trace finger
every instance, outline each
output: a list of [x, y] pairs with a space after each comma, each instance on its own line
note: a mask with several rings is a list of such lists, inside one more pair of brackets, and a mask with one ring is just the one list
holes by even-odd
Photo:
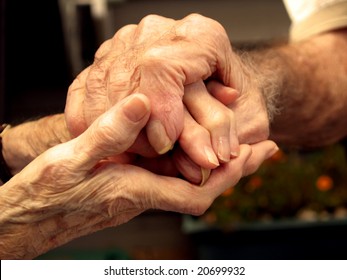
[[91, 68], [88, 67], [80, 73], [69, 87], [67, 97], [65, 108], [65, 116], [67, 127], [72, 137], [76, 137], [82, 133], [87, 129], [88, 125], [85, 120], [83, 105], [85, 96], [85, 82]]
[[105, 57], [102, 66], [105, 70], [106, 74], [105, 79], [107, 94], [106, 102], [108, 107], [112, 106], [116, 103], [132, 93], [136, 92], [139, 83], [138, 72], [136, 68], [137, 58], [142, 51], [135, 41], [135, 36], [138, 25], [132, 24], [124, 27], [119, 30], [112, 39], [112, 43], [110, 51]]
[[206, 129], [198, 124], [192, 117], [185, 108], [184, 117], [184, 125], [183, 130], [179, 138], [179, 143], [184, 152], [190, 157], [192, 161], [196, 163], [197, 165], [207, 169], [213, 169], [220, 165], [219, 164], [218, 159], [212, 147], [211, 139], [210, 134]]
[[[108, 88], [113, 84], [120, 94], [136, 91], [146, 94], [150, 99], [152, 106], [152, 114], [147, 127], [148, 140], [159, 154], [167, 152], [172, 146], [182, 131], [183, 125], [183, 107], [181, 103], [183, 92], [183, 85], [211, 76], [216, 70], [223, 69], [223, 64], [229, 65], [228, 61], [219, 62], [219, 59], [229, 58], [226, 53], [231, 51], [230, 44], [225, 31], [220, 24], [210, 19], [195, 15], [190, 16], [180, 21], [175, 21], [152, 15], [145, 18], [139, 25], [135, 33], [135, 41], [142, 43], [139, 48], [134, 47], [130, 51], [130, 57], [141, 57], [139, 64], [136, 59], [130, 62], [126, 59], [128, 52], [124, 57], [126, 58], [112, 65], [118, 69], [112, 69], [109, 73], [117, 73], [108, 80]], [[218, 30], [217, 43], [209, 37], [211, 33], [215, 34]], [[206, 43], [206, 49], [199, 48], [200, 43]], [[220, 50], [224, 54], [220, 56], [216, 50]], [[144, 39], [148, 32], [150, 39]], [[190, 26], [199, 26], [199, 28], [190, 28]], [[222, 79], [227, 76], [223, 72]], [[139, 87], [137, 88], [139, 78], [140, 80]], [[133, 72], [128, 70], [136, 68]], [[198, 24], [203, 24], [204, 29]], [[192, 44], [190, 37], [194, 39]]]
[[150, 104], [148, 100], [144, 95], [139, 94], [135, 94], [126, 98], [117, 104], [97, 119], [88, 129], [88, 130], [77, 138], [74, 148], [75, 153], [80, 155], [80, 160], [83, 165], [90, 168], [94, 166], [97, 162], [110, 156], [113, 156], [125, 152], [134, 142], [141, 130], [147, 122], [150, 114]]
[[[162, 67], [156, 67], [156, 64], [151, 65], [155, 71], [154, 76], [146, 76], [143, 72], [143, 67], [138, 67], [136, 58], [141, 56], [144, 51], [147, 47], [145, 41], [149, 39], [153, 40], [160, 37], [162, 33], [167, 31], [174, 21], [157, 16], [151, 16], [143, 19], [138, 26], [130, 26], [117, 34], [114, 39], [116, 41], [115, 45], [118, 46], [120, 40], [122, 41], [125, 52], [114, 61], [108, 72], [107, 81], [108, 101], [107, 106], [114, 104], [129, 94], [138, 91], [148, 96], [152, 105], [152, 112], [150, 120], [146, 128], [148, 140], [150, 144], [154, 149], [156, 153], [163, 154], [172, 148], [182, 129], [182, 106], [181, 96], [178, 92], [182, 92], [181, 88], [176, 91], [177, 85], [170, 87], [169, 78], [165, 85], [156, 83], [153, 83], [153, 77], [157, 77], [157, 71]], [[172, 88], [176, 90], [167, 91], [167, 88]], [[132, 44], [135, 40], [136, 44]], [[112, 52], [116, 51], [112, 48]], [[130, 41], [129, 37], [133, 38]]]
[[208, 171], [206, 171], [205, 170], [203, 174], [203, 169], [193, 161], [192, 160], [180, 147], [178, 147], [173, 151], [173, 155], [172, 155], [174, 163], [177, 169], [183, 176], [186, 179], [190, 182], [194, 184], [200, 184], [206, 176], [210, 175], [205, 173]]
[[[169, 28], [168, 32], [161, 33], [160, 40], [156, 40], [150, 47], [146, 49], [141, 58], [140, 65], [140, 74], [136, 73], [135, 77], [141, 76], [140, 87], [138, 91], [146, 94], [150, 99], [153, 108], [151, 118], [147, 128], [148, 139], [151, 144], [158, 153], [164, 153], [171, 148], [173, 144], [182, 131], [183, 118], [181, 102], [183, 91], [183, 86], [201, 80], [205, 80], [213, 74], [217, 72], [223, 82], [226, 78], [229, 83], [230, 65], [230, 58], [231, 48], [229, 40], [223, 27], [217, 22], [198, 15], [191, 15], [179, 21], [176, 21], [175, 25]], [[222, 160], [229, 160], [230, 154], [224, 158], [227, 151], [224, 150]], [[224, 143], [218, 146], [225, 147], [228, 145]], [[223, 137], [217, 141], [225, 142]], [[148, 33], [148, 27], [143, 29]], [[202, 43], [206, 48], [201, 49]], [[211, 40], [211, 34], [215, 38]], [[157, 24], [149, 24], [149, 26]]]
[[150, 144], [147, 137], [145, 129], [142, 129], [140, 133], [136, 139], [134, 143], [128, 150], [128, 152], [137, 154], [147, 158], [150, 158], [158, 156], [158, 154], [153, 148]]
[[212, 146], [220, 161], [221, 162], [226, 162], [230, 161], [231, 156], [236, 157], [239, 152], [239, 146], [236, 129], [236, 126], [233, 113], [224, 105], [210, 95], [207, 91], [204, 83], [201, 81], [185, 87], [185, 93], [183, 101], [190, 113], [197, 122], [208, 130], [211, 136]]
[[[126, 52], [123, 53], [112, 66], [109, 72], [107, 88], [110, 93], [109, 98], [109, 103], [113, 104], [128, 94], [135, 92], [140, 92], [148, 96], [152, 105], [152, 111], [151, 118], [146, 129], [149, 142], [154, 148], [157, 153], [162, 154], [171, 149], [182, 129], [182, 104], [181, 97], [183, 88], [179, 88], [180, 93], [170, 87], [169, 82], [172, 76], [168, 76], [167, 82], [162, 82], [164, 76], [161, 72], [159, 83], [155, 80], [158, 75], [158, 70], [162, 69], [162, 64], [158, 65], [149, 61], [149, 67], [154, 70], [153, 75], [146, 76], [143, 70], [147, 65], [138, 65], [143, 61], [142, 57], [145, 52], [153, 47], [153, 42], [157, 42], [161, 37], [165, 33], [171, 32], [171, 27], [176, 21], [159, 16], [153, 15], [144, 18], [136, 27], [128, 28], [119, 32], [115, 38], [115, 45], [118, 45], [120, 40], [124, 42]], [[180, 96], [178, 98], [172, 96], [174, 95]]]
[[[90, 66], [90, 70], [85, 83], [86, 88], [85, 93], [84, 109], [86, 122], [89, 126], [94, 120], [117, 102], [125, 97], [130, 93], [126, 92], [129, 88], [128, 84], [130, 80], [130, 75], [127, 70], [130, 66], [125, 67], [127, 61], [124, 61], [125, 53], [131, 45], [132, 35], [137, 25], [127, 25], [119, 30], [111, 40], [102, 45], [96, 54], [94, 63]], [[119, 65], [118, 69], [122, 69], [122, 72], [113, 70], [113, 64]], [[121, 85], [118, 81], [122, 79]], [[115, 90], [116, 87], [119, 90]]]
[[[75, 190], [75, 195], [70, 199], [73, 204], [75, 209], [83, 210], [84, 214], [82, 218], [89, 217], [84, 221], [88, 226], [88, 232], [99, 230], [104, 227], [117, 225], [125, 222], [147, 209], [158, 209], [183, 213], [194, 215], [202, 215], [212, 203], [216, 197], [225, 191], [226, 186], [235, 185], [242, 175], [243, 167], [251, 153], [251, 147], [242, 144], [240, 156], [231, 163], [226, 164], [222, 167], [215, 171], [204, 187], [200, 188], [183, 180], [171, 177], [159, 176], [136, 166], [115, 164], [110, 163], [98, 172], [86, 178]], [[131, 186], [131, 188], [120, 188], [120, 186]]]
[[278, 149], [277, 145], [273, 141], [267, 140], [251, 145], [244, 144], [240, 145], [240, 153], [239, 157], [233, 159], [228, 163], [224, 164], [212, 171], [210, 177], [205, 184], [203, 188], [206, 188], [210, 196], [214, 198], [218, 197], [222, 193], [228, 188], [234, 186], [241, 178], [249, 175], [257, 170], [263, 162], [274, 154]]
[[233, 159], [229, 162], [224, 164], [212, 171], [210, 177], [205, 184], [203, 188], [206, 188], [209, 193], [210, 191], [210, 196], [215, 198], [224, 192], [227, 188], [235, 186], [239, 181], [243, 177], [247, 176], [256, 171], [263, 162], [274, 154], [278, 149], [277, 145], [273, 142], [269, 140], [264, 141], [256, 144], [250, 145], [244, 144], [240, 145], [240, 153], [239, 157]]
[[[122, 209], [124, 214], [135, 210], [134, 207], [141, 207], [142, 210], [151, 209], [158, 209], [194, 215], [201, 215], [208, 209], [215, 199], [228, 188], [234, 186], [244, 174], [245, 166], [252, 155], [252, 148], [248, 145], [241, 145], [240, 150], [240, 156], [214, 170], [204, 186], [200, 187], [183, 180], [176, 178], [163, 176], [159, 176], [141, 168], [133, 166], [111, 165], [94, 176], [93, 180], [93, 184], [100, 184], [100, 186], [92, 189], [97, 190], [104, 194], [116, 195], [112, 200], [108, 195], [99, 196], [104, 198], [103, 209], [107, 209], [108, 215], [113, 216], [119, 215], [119, 206], [117, 209], [117, 196], [119, 189], [119, 184], [126, 186], [131, 184], [132, 188], [131, 196], [126, 196], [132, 199], [128, 205], [129, 209]], [[258, 157], [257, 164], [260, 164], [271, 152], [275, 145], [266, 142], [264, 145], [256, 145], [254, 152], [260, 152], [264, 157]], [[105, 184], [105, 180], [101, 180], [102, 176], [109, 178], [108, 184]], [[99, 182], [103, 182], [102, 186]]]
[[211, 189], [211, 196], [215, 197], [219, 196], [222, 192], [231, 187], [234, 187], [237, 182], [243, 177], [247, 176], [255, 172], [261, 165], [264, 161], [272, 156], [278, 149], [277, 145], [271, 141], [267, 140], [253, 145], [248, 145], [244, 144], [240, 145], [240, 156], [232, 160], [228, 163], [212, 171], [211, 176], [205, 184], [206, 187]]
[[222, 103], [227, 106], [234, 102], [240, 95], [240, 93], [235, 89], [226, 86], [217, 81], [213, 80], [210, 80], [206, 85], [206, 87], [209, 93], [218, 100]]
[[148, 180], [142, 180], [142, 187], [151, 189], [152, 204], [152, 208], [189, 214], [194, 215], [201, 215], [207, 210], [216, 198], [228, 188], [235, 185], [239, 181], [243, 174], [244, 165], [249, 158], [252, 152], [250, 146], [246, 145], [241, 145], [240, 156], [234, 159], [228, 163], [224, 164], [212, 171], [211, 175], [204, 185], [201, 187], [176, 178], [165, 177], [161, 177], [159, 182], [157, 178], [152, 178], [152, 182], [157, 182], [150, 184]]
[[[181, 133], [183, 126], [183, 107], [182, 103], [184, 76], [179, 69], [179, 64], [176, 65], [171, 56], [173, 47], [170, 47], [177, 37], [176, 30], [177, 21], [159, 16], [151, 15], [146, 17], [139, 23], [137, 32], [136, 41], [143, 44], [145, 51], [141, 60], [141, 78], [139, 91], [145, 93], [150, 98], [152, 106], [152, 116], [146, 129], [149, 141], [156, 151], [160, 154], [164, 154], [173, 147], [173, 144]], [[171, 65], [166, 64], [169, 60]]]
[[[121, 213], [132, 213], [137, 210], [158, 209], [194, 215], [201, 215], [210, 207], [214, 200], [228, 188], [236, 185], [240, 179], [244, 175], [246, 163], [250, 160], [259, 165], [276, 149], [276, 145], [272, 142], [267, 141], [266, 143], [256, 144], [255, 146], [241, 145], [240, 150], [240, 156], [214, 170], [204, 186], [200, 187], [183, 180], [176, 178], [163, 176], [159, 176], [141, 168], [133, 166], [115, 165], [111, 164], [93, 177], [89, 183], [93, 185], [93, 188], [83, 188], [93, 190], [100, 199], [98, 200], [91, 200], [91, 203], [84, 201], [84, 205], [94, 206], [93, 210], [100, 208], [102, 214], [106, 212], [104, 216], [110, 217], [114, 217], [118, 220], [113, 224], [117, 224], [121, 221], [127, 220], [125, 217], [119, 218], [120, 213], [118, 199], [119, 195], [119, 185], [126, 186], [131, 185], [131, 195], [126, 194], [129, 198], [130, 202], [122, 205]], [[95, 201], [100, 201], [99, 205], [94, 205]], [[88, 197], [95, 198], [95, 194]], [[259, 156], [253, 156], [260, 152]], [[120, 193], [124, 197], [125, 194]]]
[[143, 18], [139, 23], [135, 36], [137, 43], [146, 45], [148, 42], [151, 44], [163, 36], [163, 34], [172, 32], [172, 28], [176, 22], [175, 20], [157, 15], [152, 14]]
[[[140, 92], [144, 94], [149, 98], [152, 105], [152, 111], [150, 120], [146, 128], [148, 140], [151, 145], [157, 153], [163, 154], [172, 148], [182, 130], [182, 118], [183, 107], [181, 98], [183, 90], [181, 84], [176, 82], [177, 76], [163, 71], [158, 79], [158, 71], [162, 68], [163, 64], [151, 59], [151, 51], [145, 53], [149, 49], [155, 52], [156, 48], [152, 47], [153, 41], [158, 40], [161, 35], [169, 30], [175, 21], [157, 16], [150, 16], [144, 18], [134, 30], [128, 30], [132, 35], [135, 43], [113, 63], [109, 72], [107, 88], [110, 93], [109, 98], [109, 103], [113, 104], [128, 94], [135, 92]], [[125, 31], [118, 35], [118, 39], [125, 40], [124, 37], [129, 37]], [[147, 41], [150, 41], [151, 45], [147, 46]]]
[[[183, 80], [183, 84], [186, 85], [201, 80], [205, 80], [213, 75], [218, 77], [225, 85], [239, 90], [239, 88], [234, 86], [236, 84], [242, 86], [242, 81], [238, 81], [244, 76], [240, 71], [240, 61], [237, 56], [233, 53], [227, 33], [223, 26], [215, 20], [196, 14], [191, 14], [180, 20], [176, 21], [176, 24], [166, 33], [162, 35], [161, 41], [149, 57], [151, 58], [153, 53], [159, 54], [156, 58], [162, 58], [162, 62], [169, 61], [169, 65], [175, 68], [179, 67], [178, 71]], [[203, 44], [204, 48], [200, 48]]]
[[[152, 79], [151, 77], [144, 74], [141, 79], [140, 87], [139, 91], [145, 93], [149, 98], [152, 105], [152, 112], [150, 120], [146, 128], [148, 139], [151, 144], [158, 154], [163, 154], [172, 149], [173, 145], [181, 133], [183, 128], [183, 111], [182, 95], [183, 91], [182, 87], [169, 81], [169, 78], [166, 79], [165, 85], [167, 86], [159, 85], [155, 88], [155, 83], [148, 85]], [[156, 76], [157, 74], [152, 73]]]
[[245, 165], [243, 173], [244, 177], [255, 172], [264, 161], [269, 158], [278, 151], [278, 147], [273, 141], [267, 140], [266, 141], [262, 141], [258, 143], [250, 145], [252, 149], [252, 154]]
[[[148, 48], [147, 41], [151, 43], [156, 40], [173, 25], [175, 21], [171, 19], [167, 19], [160, 16], [152, 15], [146, 17], [137, 25], [128, 26], [117, 33], [114, 39], [116, 47], [121, 43], [125, 52], [113, 63], [109, 72], [107, 88], [110, 93], [109, 98], [109, 104], [114, 104], [127, 95], [137, 91], [142, 93], [149, 97], [152, 105], [152, 116], [147, 127], [147, 133], [149, 142], [157, 153], [162, 154], [172, 148], [174, 142], [178, 136], [177, 130], [173, 124], [176, 118], [172, 118], [172, 115], [167, 117], [163, 122], [161, 116], [169, 113], [162, 114], [161, 108], [165, 109], [163, 104], [170, 103], [170, 98], [166, 98], [166, 92], [157, 89], [157, 86], [149, 88], [146, 84], [140, 85], [140, 74], [141, 67], [137, 67], [137, 57], [141, 57], [142, 53]], [[171, 104], [173, 109], [169, 111], [176, 111], [175, 104]], [[149, 83], [153, 83], [153, 77], [150, 77]], [[141, 77], [143, 79], [147, 78]]]
[[104, 58], [105, 55], [109, 54], [110, 51], [112, 47], [113, 42], [112, 39], [110, 39], [105, 41], [104, 41], [97, 50], [94, 56], [94, 62], [97, 62]]

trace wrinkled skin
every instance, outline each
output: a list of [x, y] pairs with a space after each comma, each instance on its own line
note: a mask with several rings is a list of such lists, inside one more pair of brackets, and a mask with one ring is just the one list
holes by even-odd
[[[252, 80], [251, 73], [246, 70], [239, 57], [233, 53], [228, 37], [223, 27], [216, 21], [193, 13], [181, 20], [175, 20], [153, 15], [147, 16], [137, 25], [128, 25], [119, 30], [113, 38], [102, 44], [96, 54], [94, 63], [77, 77], [69, 89], [65, 113], [68, 127], [73, 137], [81, 134], [97, 117], [126, 96], [137, 92], [145, 94], [151, 100], [152, 110], [149, 122], [146, 127], [146, 133], [141, 133], [130, 151], [147, 156], [154, 156], [156, 152], [162, 154], [168, 151], [176, 140], [184, 142], [181, 146], [190, 159], [199, 166], [209, 169], [216, 168], [220, 162], [227, 162], [239, 153], [239, 143], [255, 143], [268, 138], [269, 129], [266, 109], [262, 96], [256, 85]], [[205, 139], [195, 145], [195, 150], [187, 148], [185, 143], [194, 142], [196, 138], [188, 132], [199, 131], [200, 139]], [[209, 89], [218, 100], [210, 97], [204, 82], [208, 79], [214, 79], [222, 82], [218, 87], [214, 81]], [[256, 105], [257, 113], [248, 114]], [[232, 110], [226, 110], [222, 104], [228, 105]]]
[[265, 141], [257, 144], [240, 146], [240, 155], [235, 159], [213, 170], [210, 177], [202, 187], [177, 178], [157, 175], [140, 167], [131, 165], [131, 161], [121, 163], [110, 160], [110, 156], [119, 155], [128, 150], [150, 118], [150, 101], [145, 95], [136, 94], [125, 98], [99, 117], [88, 129], [75, 139], [56, 146], [46, 151], [34, 160], [8, 182], [0, 188], [0, 259], [32, 258], [82, 235], [86, 235], [104, 228], [118, 225], [124, 223], [148, 209], [159, 209], [196, 215], [200, 215], [210, 206], [214, 199], [228, 188], [236, 184], [241, 177], [255, 171], [262, 162], [277, 150], [277, 146], [271, 141]]

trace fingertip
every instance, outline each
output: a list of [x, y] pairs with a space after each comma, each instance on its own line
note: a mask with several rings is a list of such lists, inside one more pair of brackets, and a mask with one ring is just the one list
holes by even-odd
[[279, 148], [276, 143], [271, 140], [265, 140], [255, 144], [250, 145], [252, 146], [252, 150], [256, 151], [258, 154], [258, 152], [262, 152], [263, 153], [265, 158], [271, 157], [274, 154], [279, 150]]
[[228, 105], [234, 102], [240, 95], [239, 91], [238, 90], [234, 88], [228, 87], [217, 81], [213, 80], [206, 85], [207, 89], [211, 95], [221, 102], [225, 105]]
[[219, 166], [220, 165], [217, 157], [212, 148], [212, 147], [206, 145], [203, 150], [205, 154], [207, 160], [211, 165], [212, 163], [213, 168], [215, 168]]
[[221, 163], [226, 163], [230, 161], [231, 157], [230, 142], [228, 138], [224, 136], [222, 136], [218, 138], [216, 146], [217, 146], [217, 156]]
[[267, 159], [271, 157], [279, 151], [280, 149], [275, 142], [269, 141], [270, 142], [269, 145], [270, 145], [268, 154], [267, 155]]
[[277, 146], [274, 142], [269, 140], [265, 140], [255, 144], [250, 145], [251, 152], [246, 162], [244, 170], [244, 176], [254, 173], [264, 161], [271, 157], [272, 155], [278, 151], [278, 147]]
[[228, 87], [226, 87], [227, 94], [228, 94], [230, 99], [232, 99], [231, 102], [234, 102], [239, 96], [240, 98], [240, 92], [236, 89]]
[[231, 158], [237, 158], [240, 154], [240, 146], [238, 138], [237, 139], [236, 134], [232, 134], [230, 138], [230, 152]]
[[200, 185], [201, 186], [203, 186], [206, 182], [210, 176], [211, 172], [211, 170], [210, 169], [202, 168], [201, 169], [201, 173], [202, 179]]
[[232, 147], [231, 152], [231, 158], [236, 158], [240, 155], [240, 151], [239, 147]]

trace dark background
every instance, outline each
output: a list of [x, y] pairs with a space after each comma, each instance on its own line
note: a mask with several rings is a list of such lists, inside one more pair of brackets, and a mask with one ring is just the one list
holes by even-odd
[[[53, 113], [63, 112], [64, 108], [67, 89], [73, 78], [68, 60], [67, 60], [60, 14], [57, 1], [11, 1], [1, 0], [1, 99], [2, 122], [21, 122], [28, 119]], [[95, 47], [92, 40], [89, 45], [87, 56], [95, 52]]]

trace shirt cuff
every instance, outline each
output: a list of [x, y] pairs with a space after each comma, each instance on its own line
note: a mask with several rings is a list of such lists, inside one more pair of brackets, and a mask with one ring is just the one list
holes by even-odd
[[290, 41], [300, 41], [320, 33], [333, 30], [342, 28], [347, 26], [347, 2], [342, 2], [326, 7], [323, 9], [314, 13], [307, 18], [303, 20], [293, 23], [290, 30]]

